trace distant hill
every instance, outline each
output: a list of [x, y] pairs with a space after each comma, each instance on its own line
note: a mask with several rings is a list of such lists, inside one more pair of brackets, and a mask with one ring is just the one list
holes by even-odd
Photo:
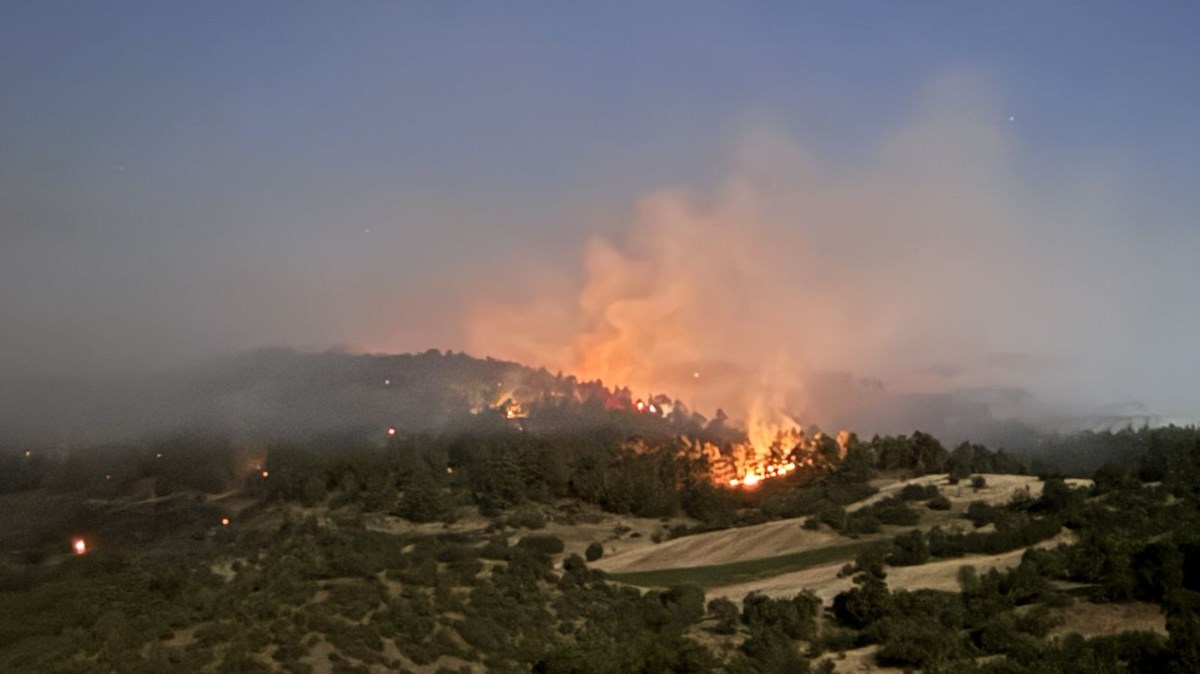
[[[381, 434], [391, 427], [403, 433], [436, 431], [455, 425], [466, 427], [505, 422], [546, 429], [564, 424], [572, 427], [611, 424], [614, 412], [626, 418], [635, 411], [635, 400], [630, 392], [508, 362], [434, 350], [405, 355], [361, 355], [338, 352], [307, 353], [275, 348], [249, 352], [170, 374], [117, 381], [72, 380], [66, 379], [0, 383], [0, 444], [31, 443], [75, 446], [124, 441], [184, 428], [203, 428], [250, 439], [293, 439], [325, 434]], [[683, 404], [660, 396], [652, 419], [639, 414], [636, 423], [697, 428], [707, 421], [687, 411]]]

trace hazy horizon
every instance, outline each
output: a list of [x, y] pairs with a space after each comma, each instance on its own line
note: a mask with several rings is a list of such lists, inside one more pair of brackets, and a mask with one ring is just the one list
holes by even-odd
[[510, 7], [292, 3], [238, 5], [15, 3], [0, 10], [0, 267], [0, 379], [118, 379], [195, 367], [225, 355], [268, 346], [392, 353], [445, 349], [503, 358], [680, 397], [702, 410], [784, 410], [807, 423], [914, 415], [914, 400], [969, 404], [1024, 420], [1082, 418], [1126, 405], [1166, 420], [1196, 420], [1200, 315], [1196, 178], [1200, 176], [1199, 82], [1183, 76], [1200, 66], [1196, 6], [1014, 4], [970, 9], [955, 3], [714, 6], [613, 4], [588, 10], [530, 2]]

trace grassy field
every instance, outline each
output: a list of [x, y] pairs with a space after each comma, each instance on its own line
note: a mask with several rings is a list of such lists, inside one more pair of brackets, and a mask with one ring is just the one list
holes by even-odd
[[852, 560], [862, 551], [874, 545], [878, 545], [880, 541], [864, 541], [824, 547], [783, 555], [718, 565], [659, 569], [647, 571], [609, 574], [609, 578], [615, 581], [644, 587], [663, 587], [681, 584], [694, 584], [705, 589], [738, 583], [746, 582], [842, 561]]

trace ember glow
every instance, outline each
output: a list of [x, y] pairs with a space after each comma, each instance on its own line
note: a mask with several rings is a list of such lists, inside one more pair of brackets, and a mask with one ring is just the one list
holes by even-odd
[[222, 526], [227, 526], [230, 524], [230, 520], [228, 517], [225, 517], [221, 518], [220, 522]]
[[503, 405], [504, 412], [507, 419], [512, 420], [524, 418], [528, 417], [528, 411], [519, 403], [509, 398]]
[[83, 538], [76, 538], [73, 542], [73, 550], [76, 555], [82, 555], [86, 553], [88, 548], [86, 542]]

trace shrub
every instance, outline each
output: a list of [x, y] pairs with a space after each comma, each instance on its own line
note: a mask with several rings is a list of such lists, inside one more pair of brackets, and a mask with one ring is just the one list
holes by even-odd
[[602, 543], [597, 542], [593, 542], [585, 549], [585, 558], [587, 562], [593, 562], [600, 559], [603, 555], [604, 551]]
[[719, 634], [732, 634], [736, 632], [740, 616], [736, 604], [727, 598], [721, 597], [709, 601], [707, 608], [710, 614], [716, 619], [717, 623], [712, 630]]
[[882, 524], [902, 526], [915, 526], [921, 517], [918, 512], [899, 499], [889, 498], [878, 502], [868, 509]]
[[521, 538], [518, 542], [517, 547], [529, 549], [549, 555], [561, 553], [565, 548], [563, 541], [558, 537], [550, 535], [530, 535]]
[[899, 494], [900, 500], [907, 501], [920, 501], [932, 498], [939, 494], [937, 486], [932, 485], [909, 484], [902, 488]]
[[929, 509], [942, 511], [951, 510], [952, 505], [949, 499], [945, 496], [939, 493], [939, 494], [928, 500], [926, 505]]
[[527, 506], [518, 509], [507, 517], [507, 525], [515, 528], [538, 529], [543, 529], [546, 525], [546, 521], [544, 516], [540, 510], [535, 507]]
[[888, 563], [894, 566], [910, 566], [923, 564], [929, 559], [930, 553], [924, 534], [919, 530], [913, 530], [907, 533], [896, 536], [894, 542], [896, 548], [888, 559]]

